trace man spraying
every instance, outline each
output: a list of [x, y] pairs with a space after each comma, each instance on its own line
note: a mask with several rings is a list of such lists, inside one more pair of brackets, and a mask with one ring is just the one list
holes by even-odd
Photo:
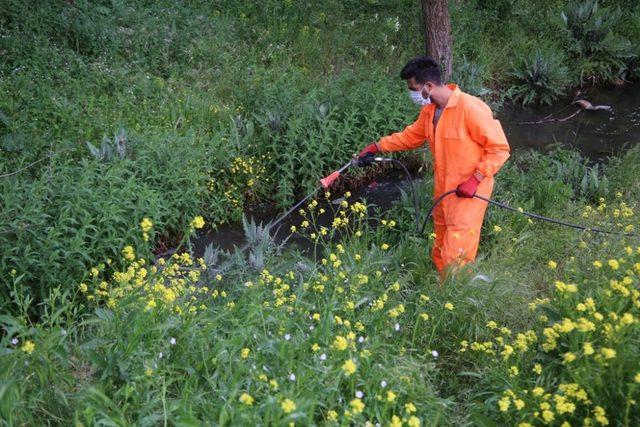
[[401, 71], [400, 76], [407, 84], [412, 100], [422, 108], [417, 120], [402, 131], [386, 136], [364, 148], [360, 153], [360, 157], [370, 153], [410, 150], [421, 146], [428, 140], [434, 163], [434, 198], [438, 197], [448, 191], [456, 189], [456, 196], [445, 197], [433, 212], [436, 239], [432, 250], [432, 260], [443, 278], [447, 267], [459, 266], [475, 260], [479, 242], [481, 228], [487, 206], [486, 202], [473, 197], [476, 193], [490, 199], [494, 184], [494, 176], [508, 158], [510, 149], [499, 121], [494, 119], [490, 108], [481, 100], [463, 92], [454, 84], [444, 85], [441, 80], [441, 73], [438, 64], [430, 57], [420, 56], [409, 61]]

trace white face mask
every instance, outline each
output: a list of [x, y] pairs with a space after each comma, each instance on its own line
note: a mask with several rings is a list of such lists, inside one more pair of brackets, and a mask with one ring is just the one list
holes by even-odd
[[422, 95], [422, 89], [420, 90], [409, 90], [410, 96], [412, 100], [416, 105], [421, 106], [427, 105], [431, 103], [431, 101], [430, 96], [426, 98], [425, 99]]

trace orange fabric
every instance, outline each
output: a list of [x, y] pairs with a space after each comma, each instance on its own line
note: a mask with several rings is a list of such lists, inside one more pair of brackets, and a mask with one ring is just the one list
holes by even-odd
[[[402, 131], [382, 138], [377, 142], [382, 151], [397, 151], [414, 149], [421, 146], [428, 140], [434, 163], [434, 198], [438, 197], [447, 191], [454, 189], [478, 171], [486, 177], [479, 184], [476, 194], [490, 198], [494, 184], [494, 176], [509, 157], [510, 149], [505, 135], [499, 121], [494, 119], [490, 108], [481, 100], [463, 92], [455, 85], [447, 85], [453, 91], [434, 130], [433, 119], [436, 107], [434, 103], [424, 106], [421, 110], [417, 120]], [[453, 194], [445, 198], [436, 208], [433, 215], [436, 238], [432, 253], [432, 259], [438, 271], [442, 273], [446, 266], [456, 263], [462, 264], [475, 260], [479, 242], [482, 223], [487, 206], [485, 202], [475, 198], [458, 198]]]

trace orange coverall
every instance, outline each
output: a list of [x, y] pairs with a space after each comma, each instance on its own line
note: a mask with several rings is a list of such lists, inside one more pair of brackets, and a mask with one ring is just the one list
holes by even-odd
[[[423, 107], [416, 121], [401, 131], [382, 138], [377, 143], [382, 151], [397, 151], [414, 149], [423, 145], [428, 140], [434, 163], [434, 197], [436, 198], [469, 179], [476, 170], [486, 177], [480, 182], [476, 193], [490, 199], [494, 184], [494, 176], [508, 158], [510, 149], [499, 121], [494, 119], [491, 109], [481, 100], [463, 92], [454, 83], [447, 86], [453, 91], [435, 127], [433, 121], [436, 105], [432, 103]], [[480, 238], [480, 233], [487, 203], [476, 198], [459, 198], [453, 194], [444, 198], [434, 211], [433, 215], [436, 238], [432, 251], [432, 259], [438, 271], [442, 274], [445, 267], [454, 263], [462, 264], [475, 260]]]

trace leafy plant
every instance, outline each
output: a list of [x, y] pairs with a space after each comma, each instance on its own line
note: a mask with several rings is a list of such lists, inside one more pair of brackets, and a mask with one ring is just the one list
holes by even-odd
[[537, 48], [533, 51], [520, 56], [512, 66], [509, 75], [513, 82], [508, 93], [512, 99], [526, 106], [535, 102], [550, 105], [564, 93], [566, 85], [571, 81], [568, 68], [564, 63], [565, 59], [561, 52], [553, 47], [547, 48]]
[[112, 141], [104, 135], [100, 149], [97, 148], [87, 140], [86, 144], [90, 152], [97, 160], [105, 162], [111, 161], [116, 154], [121, 159], [125, 158], [127, 150], [127, 136], [124, 128], [121, 128], [118, 133], [114, 137]]

